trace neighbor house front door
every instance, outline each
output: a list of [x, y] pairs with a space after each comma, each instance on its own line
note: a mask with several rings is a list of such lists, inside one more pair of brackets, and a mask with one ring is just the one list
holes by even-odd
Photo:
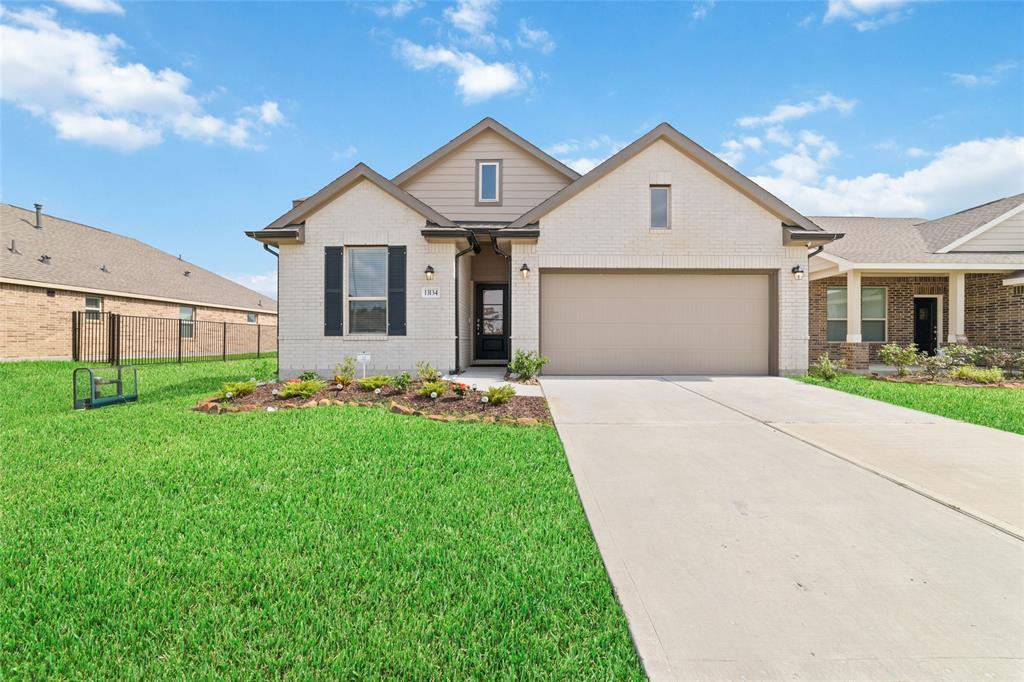
[[936, 352], [939, 331], [938, 326], [938, 299], [930, 297], [914, 298], [914, 342], [920, 350], [931, 355]]
[[475, 360], [509, 360], [508, 328], [509, 316], [508, 286], [504, 284], [477, 284], [475, 302]]

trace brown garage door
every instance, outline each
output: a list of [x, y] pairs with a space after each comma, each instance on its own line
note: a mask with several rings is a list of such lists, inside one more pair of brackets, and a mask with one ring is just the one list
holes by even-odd
[[541, 273], [541, 351], [550, 358], [545, 374], [620, 375], [693, 374], [768, 374], [771, 316], [768, 274], [696, 274], [662, 273], [639, 274], [583, 273]]

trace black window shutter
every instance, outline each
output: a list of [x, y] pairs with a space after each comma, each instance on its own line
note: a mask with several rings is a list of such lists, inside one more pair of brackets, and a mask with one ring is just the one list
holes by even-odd
[[343, 247], [325, 247], [324, 324], [324, 336], [343, 336], [343, 315], [344, 311], [343, 294]]
[[406, 336], [406, 318], [406, 246], [389, 246], [388, 251], [388, 336]]

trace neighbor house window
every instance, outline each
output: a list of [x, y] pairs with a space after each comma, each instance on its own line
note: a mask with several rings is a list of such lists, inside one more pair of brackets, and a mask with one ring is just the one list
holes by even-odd
[[258, 323], [257, 322], [257, 314], [255, 313], [247, 313], [247, 323], [254, 324]]
[[669, 217], [670, 195], [670, 187], [665, 185], [652, 185], [650, 188], [650, 227], [653, 229], [666, 229], [670, 227]]
[[181, 306], [179, 309], [179, 319], [181, 320], [180, 329], [180, 337], [187, 339], [193, 338], [194, 332], [195, 308], [188, 306]]
[[98, 297], [85, 297], [85, 319], [88, 321], [98, 321], [101, 319], [102, 307], [102, 299]]
[[500, 192], [501, 176], [501, 165], [500, 161], [477, 161], [477, 186], [478, 190], [477, 203], [488, 203], [499, 204], [501, 200]]
[[387, 274], [388, 252], [387, 247], [354, 247], [346, 249], [348, 256], [348, 316], [349, 332], [353, 334], [387, 334]]
[[[861, 324], [862, 340], [866, 342], [884, 342], [886, 338], [886, 287], [861, 287]], [[827, 341], [845, 342], [847, 334], [847, 289], [843, 287], [827, 288], [826, 296], [827, 300]]]

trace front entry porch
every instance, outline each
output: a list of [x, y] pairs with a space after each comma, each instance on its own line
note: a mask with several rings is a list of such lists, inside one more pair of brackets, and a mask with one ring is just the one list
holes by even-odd
[[465, 303], [461, 308], [462, 369], [474, 366], [492, 366], [504, 368], [511, 358], [511, 309], [509, 271], [509, 261], [505, 256], [494, 249], [494, 245], [488, 241], [481, 240], [481, 251], [465, 256], [464, 278], [460, 283], [460, 297]]

